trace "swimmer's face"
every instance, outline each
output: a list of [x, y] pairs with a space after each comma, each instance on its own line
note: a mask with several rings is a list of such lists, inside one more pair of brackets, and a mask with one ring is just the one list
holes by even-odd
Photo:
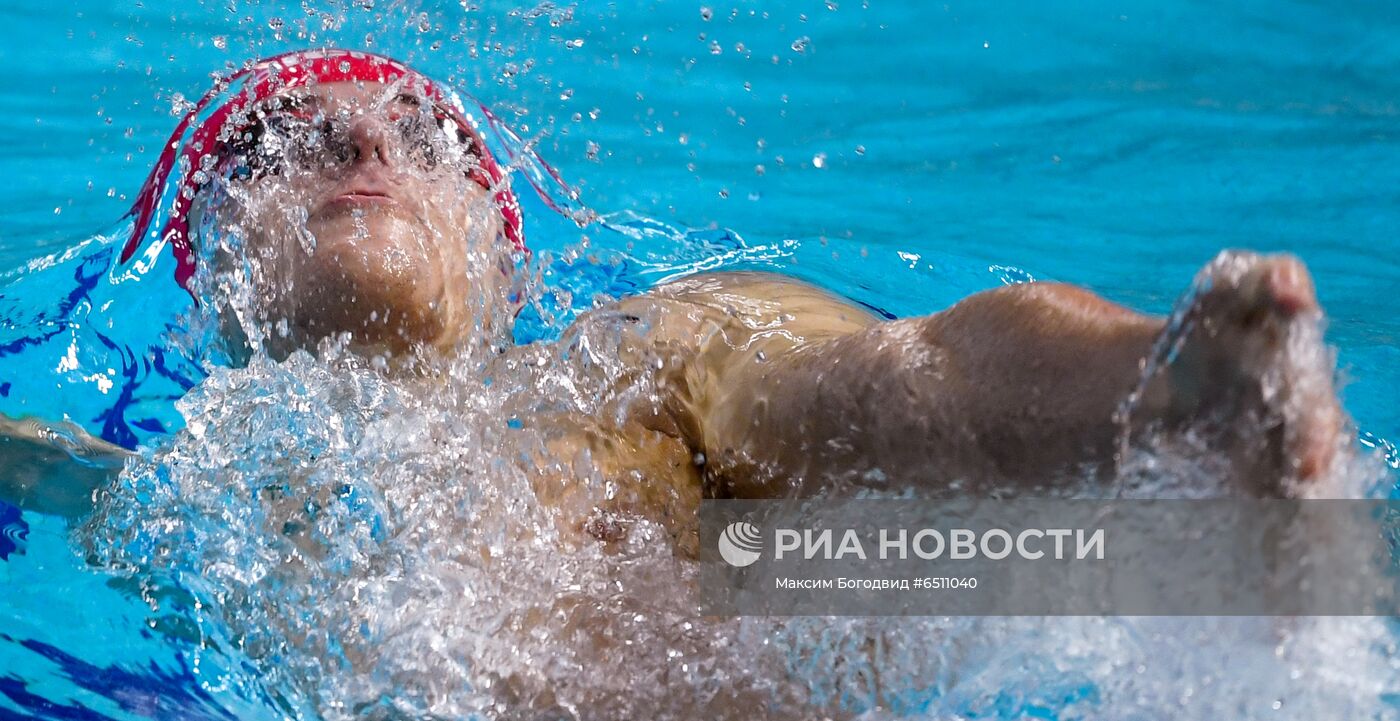
[[254, 112], [252, 129], [236, 139], [233, 179], [228, 183], [229, 211], [223, 215], [231, 235], [243, 239], [239, 266], [251, 274], [259, 319], [272, 331], [267, 341], [271, 348], [305, 346], [330, 335], [347, 333], [355, 344], [395, 351], [418, 345], [444, 346], [497, 331], [506, 317], [506, 244], [501, 241], [502, 221], [489, 192], [480, 183], [479, 157], [471, 139], [410, 85], [343, 82], [289, 90], [269, 100]]

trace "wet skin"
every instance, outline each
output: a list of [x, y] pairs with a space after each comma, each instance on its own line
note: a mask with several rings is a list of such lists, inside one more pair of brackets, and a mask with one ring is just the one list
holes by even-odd
[[[1308, 272], [1294, 257], [1237, 254], [1209, 266], [1210, 288], [1191, 301], [1193, 321], [1171, 363], [1144, 377], [1167, 320], [1139, 314], [1074, 286], [1036, 282], [978, 293], [934, 315], [891, 321], [877, 319], [856, 305], [793, 279], [763, 273], [722, 273], [686, 278], [585, 314], [559, 341], [613, 348], [628, 371], [582, 390], [626, 404], [589, 418], [537, 417], [526, 420], [561, 460], [587, 453], [598, 471], [622, 490], [604, 506], [581, 508], [573, 521], [585, 535], [609, 541], [625, 533], [631, 515], [659, 518], [681, 533], [701, 497], [769, 497], [827, 492], [857, 486], [914, 487], [926, 492], [1039, 492], [1067, 477], [1112, 475], [1125, 437], [1203, 430], [1231, 470], [1220, 492], [1268, 496], [1315, 496], [1342, 448], [1346, 420], [1334, 393], [1331, 364], [1304, 363], [1288, 353], [1287, 340], [1323, 322]], [[445, 164], [428, 168], [400, 121], [422, 106], [399, 89], [337, 82], [299, 93], [295, 102], [341, 123], [340, 146], [298, 167], [232, 184], [230, 222], [246, 229], [246, 250], [263, 285], [259, 312], [266, 323], [285, 317], [287, 332], [269, 339], [265, 350], [277, 356], [341, 333], [365, 353], [392, 356], [452, 352], [501, 334], [511, 313], [502, 261], [501, 219], [489, 210], [488, 192]], [[537, 468], [541, 497], [569, 506], [562, 479], [570, 464]], [[295, 219], [278, 214], [290, 198], [306, 211], [304, 227], [316, 240], [306, 251]], [[640, 382], [652, 392], [642, 396], [622, 392]], [[22, 444], [9, 443], [0, 452], [18, 455]], [[506, 349], [503, 362], [530, 349]]]

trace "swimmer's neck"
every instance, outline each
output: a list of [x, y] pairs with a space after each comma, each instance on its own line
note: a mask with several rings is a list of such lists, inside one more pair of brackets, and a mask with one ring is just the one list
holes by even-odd
[[300, 352], [329, 365], [374, 370], [387, 380], [398, 382], [438, 384], [462, 380], [463, 376], [474, 375], [471, 369], [479, 369], [484, 378], [486, 367], [496, 360], [509, 355], [514, 346], [499, 339], [477, 338], [447, 344], [366, 342], [345, 332], [331, 337], [324, 337], [312, 342], [294, 342], [290, 339], [283, 339], [279, 342], [265, 342], [261, 351], [249, 349], [236, 365], [247, 365], [254, 355], [262, 355], [279, 365]]

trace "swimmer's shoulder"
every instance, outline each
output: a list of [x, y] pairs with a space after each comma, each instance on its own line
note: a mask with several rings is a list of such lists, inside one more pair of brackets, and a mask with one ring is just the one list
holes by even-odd
[[[682, 454], [682, 461], [713, 445], [716, 432], [711, 426], [731, 423], [726, 418], [717, 421], [712, 411], [720, 399], [760, 387], [760, 376], [779, 359], [803, 347], [858, 333], [880, 322], [879, 317], [856, 304], [800, 279], [764, 272], [700, 273], [664, 283], [646, 292], [603, 305], [580, 316], [560, 342], [570, 348], [588, 348], [591, 356], [608, 359], [602, 365], [620, 371], [602, 375], [600, 397], [614, 397], [626, 403], [626, 413], [610, 411], [598, 414], [601, 418], [625, 418], [641, 427], [681, 443], [689, 455]], [[679, 484], [688, 488], [699, 482], [687, 475]], [[623, 457], [640, 456], [639, 452], [627, 451]]]
[[642, 294], [622, 299], [615, 306], [617, 310], [647, 318], [677, 322], [686, 325], [713, 323], [751, 329], [805, 328], [820, 329], [823, 335], [857, 331], [878, 322], [879, 318], [861, 306], [806, 281], [776, 273], [757, 271], [729, 271], [697, 274], [666, 282]]

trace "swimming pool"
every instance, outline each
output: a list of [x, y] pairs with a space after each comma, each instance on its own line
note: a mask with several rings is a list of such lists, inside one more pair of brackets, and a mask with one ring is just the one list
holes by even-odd
[[[895, 316], [933, 311], [973, 291], [1029, 278], [1071, 281], [1143, 310], [1166, 311], [1200, 265], [1225, 246], [1294, 251], [1310, 264], [1347, 380], [1345, 399], [1367, 445], [1382, 449], [1400, 434], [1400, 263], [1395, 256], [1400, 8], [1378, 3], [1337, 8], [1314, 4], [1109, 3], [898, 6], [844, 0], [838, 3], [512, 6], [357, 2], [312, 15], [299, 7], [145, 2], [144, 7], [5, 8], [9, 36], [0, 52], [17, 77], [0, 97], [11, 150], [0, 162], [11, 189], [0, 228], [0, 267], [11, 268], [117, 226], [187, 97], [199, 95], [222, 64], [321, 42], [365, 47], [405, 59], [478, 95], [555, 166], [618, 231], [584, 231], [596, 252], [624, 256], [622, 270], [554, 276], [583, 305], [594, 292], [621, 292], [695, 268], [764, 267], [795, 273]], [[941, 618], [908, 630], [953, 642], [932, 647], [943, 661], [921, 676], [920, 646], [902, 637], [908, 677], [886, 705], [898, 711], [985, 718], [1151, 718], [1178, 703], [1183, 713], [1231, 708], [1237, 717], [1394, 717], [1395, 639], [1383, 622], [1352, 621], [1306, 629], [1284, 641], [1188, 653], [1194, 643], [1267, 636], [1265, 628], [1227, 621], [1011, 620], [977, 624]], [[199, 641], [214, 649], [227, 637], [171, 586], [85, 571], [62, 521], [26, 514], [26, 550], [1, 563], [0, 714], [46, 718], [258, 718], [328, 711], [261, 679], [236, 652], [191, 652]], [[118, 442], [156, 438], [181, 424], [172, 400], [199, 376], [173, 358], [151, 373], [140, 400], [115, 419], [105, 411], [125, 384], [118, 368], [54, 371], [55, 356], [25, 352], [22, 363], [0, 359], [0, 389], [56, 384], [51, 394], [0, 392], [0, 412], [64, 413]], [[0, 343], [51, 321], [34, 310], [76, 286], [74, 273], [48, 274], [4, 291], [11, 323]], [[533, 245], [562, 251], [581, 236], [536, 204]], [[119, 306], [111, 311], [120, 338], [173, 318]], [[1316, 655], [1313, 664], [1293, 664], [1299, 648]], [[1288, 664], [1269, 667], [1277, 647]]]

